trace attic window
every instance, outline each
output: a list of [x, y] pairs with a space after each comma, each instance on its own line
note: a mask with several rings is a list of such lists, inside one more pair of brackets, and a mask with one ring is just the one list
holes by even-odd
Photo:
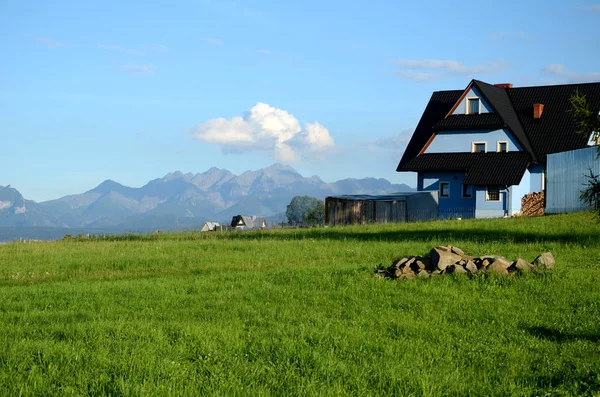
[[472, 145], [472, 152], [474, 153], [485, 152], [483, 153], [487, 152], [487, 143], [485, 142], [473, 142]]
[[508, 150], [508, 142], [504, 141], [498, 141], [497, 144], [497, 152], [507, 152]]
[[473, 98], [467, 98], [467, 114], [479, 114], [480, 112], [480, 103], [479, 98], [475, 97]]

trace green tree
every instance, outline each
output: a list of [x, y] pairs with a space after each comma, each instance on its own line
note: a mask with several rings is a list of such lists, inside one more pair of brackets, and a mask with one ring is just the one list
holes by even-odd
[[590, 168], [589, 175], [586, 175], [587, 182], [586, 185], [586, 189], [582, 190], [580, 196], [580, 200], [587, 205], [594, 209], [598, 212], [598, 216], [600, 217], [600, 179], [598, 175], [594, 175], [593, 171]]
[[[570, 111], [576, 123], [575, 132], [587, 138], [591, 138], [597, 146], [600, 142], [600, 117], [598, 114], [591, 110], [586, 98], [585, 95], [580, 94], [578, 90], [571, 96], [570, 100], [572, 107]], [[600, 156], [600, 145], [597, 149]]]
[[[293, 224], [308, 222], [307, 218], [306, 220], [307, 213], [311, 212], [311, 213], [315, 212], [315, 208], [318, 208], [320, 204], [323, 209], [323, 217], [324, 215], [324, 205], [322, 201], [316, 198], [304, 195], [306, 196], [296, 196], [292, 199], [290, 203], [286, 208], [286, 216], [289, 222]], [[311, 219], [318, 215], [315, 213], [311, 215]]]
[[320, 225], [324, 224], [325, 220], [325, 205], [322, 200], [318, 200], [317, 205], [307, 211], [304, 216], [304, 222], [313, 225]]
[[[575, 121], [576, 125], [575, 132], [587, 138], [590, 138], [597, 146], [598, 157], [600, 157], [600, 115], [591, 110], [585, 95], [580, 94], [577, 89], [570, 99], [572, 107], [570, 111]], [[600, 180], [598, 176], [594, 174], [590, 168], [589, 175], [586, 175], [587, 181], [585, 189], [581, 191], [580, 200], [596, 210], [600, 218]]]

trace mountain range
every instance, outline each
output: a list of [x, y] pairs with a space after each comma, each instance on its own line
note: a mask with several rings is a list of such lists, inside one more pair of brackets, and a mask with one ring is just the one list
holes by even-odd
[[139, 188], [127, 187], [109, 179], [85, 193], [70, 195], [57, 199], [38, 203], [26, 199], [14, 188], [0, 186], [0, 227], [47, 227], [99, 229], [139, 231], [159, 228], [172, 229], [176, 227], [187, 228], [198, 227], [208, 220], [229, 223], [235, 214], [267, 216], [271, 221], [280, 222], [284, 220], [285, 207], [295, 195], [308, 195], [323, 199], [330, 195], [353, 194], [380, 194], [415, 190], [404, 184], [392, 184], [384, 179], [369, 178], [359, 179], [346, 179], [327, 184], [317, 176], [304, 177], [291, 167], [276, 163], [269, 167], [236, 175], [226, 169], [210, 168], [207, 172], [194, 174], [176, 171], [154, 180]]

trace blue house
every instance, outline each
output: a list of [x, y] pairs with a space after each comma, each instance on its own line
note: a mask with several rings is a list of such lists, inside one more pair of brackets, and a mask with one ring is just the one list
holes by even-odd
[[479, 218], [509, 216], [521, 212], [521, 197], [532, 192], [539, 192], [545, 190], [545, 176], [546, 156], [550, 154], [587, 147], [589, 138], [575, 133], [575, 122], [569, 111], [571, 107], [570, 98], [577, 91], [585, 96], [592, 111], [597, 113], [600, 108], [600, 83], [526, 87], [515, 87], [511, 84], [499, 84], [493, 85], [473, 79], [464, 90], [440, 91], [434, 92], [397, 168], [398, 172], [418, 172], [417, 191], [437, 190], [439, 194], [439, 209], [441, 217]]

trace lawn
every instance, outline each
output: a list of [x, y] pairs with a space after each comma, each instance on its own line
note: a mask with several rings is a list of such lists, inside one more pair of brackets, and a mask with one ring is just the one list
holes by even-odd
[[[260, 395], [539, 396], [600, 395], [600, 224], [588, 213], [545, 217], [437, 222], [238, 233], [181, 233], [0, 245], [0, 395]], [[449, 275], [426, 279], [394, 281], [373, 277], [376, 264], [389, 265], [396, 257], [426, 253], [435, 245], [454, 244], [470, 255], [495, 254], [532, 261], [541, 252], [552, 251], [557, 263], [550, 273], [509, 277]]]

